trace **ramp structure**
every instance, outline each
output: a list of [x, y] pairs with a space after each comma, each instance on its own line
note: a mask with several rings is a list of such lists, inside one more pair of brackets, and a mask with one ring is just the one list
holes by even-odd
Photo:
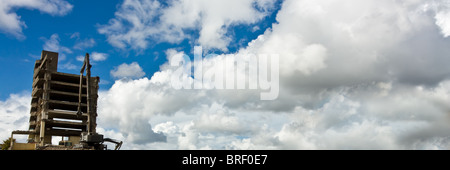
[[[72, 146], [78, 145], [81, 148], [104, 149], [102, 143], [105, 141], [116, 141], [111, 139], [103, 139], [103, 135], [96, 134], [97, 102], [100, 77], [90, 77], [90, 73], [89, 54], [87, 54], [80, 75], [57, 72], [58, 58], [58, 53], [47, 51], [42, 51], [41, 58], [35, 62], [32, 87], [32, 96], [28, 131], [13, 131], [11, 137], [15, 134], [23, 134], [28, 135], [28, 144], [11, 143], [11, 149], [36, 149], [42, 147], [52, 145], [52, 137], [58, 136], [63, 138], [59, 145]], [[87, 71], [86, 76], [83, 75], [85, 67]]]

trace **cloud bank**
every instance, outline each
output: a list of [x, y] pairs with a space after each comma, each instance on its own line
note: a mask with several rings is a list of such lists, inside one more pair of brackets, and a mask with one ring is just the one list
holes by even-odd
[[[145, 78], [128, 81], [116, 81], [112, 88], [102, 93], [99, 112], [106, 121], [101, 121], [106, 128], [116, 129], [116, 133], [131, 133], [123, 129], [134, 122], [146, 121], [154, 128], [148, 134], [160, 133], [167, 137], [166, 141], [133, 142], [128, 146], [135, 149], [300, 149], [448, 149], [450, 136], [449, 114], [449, 70], [445, 63], [450, 62], [448, 56], [450, 43], [448, 39], [446, 15], [448, 1], [366, 1], [362, 2], [354, 0], [340, 1], [325, 0], [317, 1], [285, 0], [277, 14], [277, 23], [236, 54], [259, 54], [276, 53], [280, 55], [280, 98], [274, 101], [258, 101], [258, 92], [247, 90], [174, 90], [169, 86], [170, 77], [174, 71], [166, 64], [149, 79]], [[226, 61], [227, 54], [206, 59], [218, 63]], [[167, 54], [169, 62], [173, 54], [180, 53], [170, 49]], [[253, 15], [254, 20], [258, 20], [258, 15]], [[175, 5], [181, 9], [183, 3]], [[219, 49], [222, 45], [212, 44]], [[211, 40], [219, 37], [210, 36]], [[202, 42], [202, 36], [197, 41]]]

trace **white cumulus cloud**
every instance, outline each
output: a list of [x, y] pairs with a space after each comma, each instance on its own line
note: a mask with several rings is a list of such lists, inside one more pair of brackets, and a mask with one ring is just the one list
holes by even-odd
[[[120, 65], [110, 72], [112, 77], [117, 78], [115, 79], [130, 78], [128, 79], [140, 78], [144, 76], [145, 76], [145, 72], [143, 70], [137, 62], [132, 62], [134, 63], [128, 64], [124, 63]], [[93, 59], [97, 61], [101, 61], [103, 59], [104, 55], [100, 55], [96, 54], [98, 55], [93, 55]]]
[[107, 59], [109, 55], [105, 53], [93, 52], [90, 54], [91, 59], [94, 61], [103, 61]]
[[[5, 140], [11, 136], [11, 132], [15, 130], [27, 130], [29, 125], [29, 116], [31, 105], [30, 106], [31, 98], [31, 93], [22, 93], [20, 94], [12, 94], [5, 100], [0, 102], [0, 138], [2, 141]], [[26, 136], [22, 135], [17, 135], [19, 142], [26, 142]]]
[[27, 27], [25, 22], [21, 20], [21, 17], [14, 11], [20, 8], [35, 10], [34, 9], [41, 11], [40, 12], [49, 14], [53, 16], [63, 16], [72, 11], [73, 5], [64, 0], [35, 0], [31, 1], [27, 0], [2, 0], [0, 4], [0, 31], [6, 33], [12, 35], [18, 39], [24, 39], [25, 37], [22, 32], [22, 29]]
[[41, 37], [41, 41], [42, 39], [44, 42], [44, 44], [42, 48], [45, 50], [59, 53], [59, 61], [65, 60], [66, 58], [66, 54], [70, 54], [74, 52], [71, 49], [60, 44], [61, 39], [57, 33], [53, 34], [52, 34], [49, 39], [45, 38], [46, 37]]
[[235, 0], [221, 1], [199, 0], [192, 1], [188, 0], [175, 0], [167, 1], [163, 4], [157, 0], [125, 0], [120, 6], [119, 10], [115, 14], [115, 18], [111, 19], [108, 24], [98, 26], [98, 32], [106, 35], [110, 44], [116, 47], [123, 49], [129, 47], [136, 50], [147, 49], [150, 39], [165, 42], [177, 43], [187, 38], [196, 38], [186, 34], [185, 30], [198, 30], [199, 34], [198, 43], [206, 49], [218, 49], [226, 51], [230, 42], [233, 37], [226, 35], [228, 27], [238, 24], [252, 24], [259, 21], [269, 14], [269, 10], [273, 8], [274, 2], [273, 0], [258, 1], [254, 0]]

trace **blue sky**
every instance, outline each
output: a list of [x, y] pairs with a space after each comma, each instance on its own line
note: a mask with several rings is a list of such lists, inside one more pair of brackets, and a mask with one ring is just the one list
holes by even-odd
[[[166, 0], [122, 0], [118, 1], [56, 0], [0, 0], [0, 77], [3, 81], [0, 85], [0, 140], [9, 137], [12, 130], [26, 130], [28, 126], [33, 65], [43, 49], [54, 50], [60, 53], [59, 71], [78, 74], [82, 56], [88, 51], [91, 55], [93, 66], [92, 73], [101, 77], [98, 105], [97, 131], [108, 137], [124, 141], [123, 149], [450, 149], [450, 66], [450, 0], [363, 0]], [[278, 98], [266, 101], [259, 98], [264, 89], [248, 90], [194, 89], [174, 89], [171, 79], [179, 77], [177, 69], [168, 64], [177, 56], [185, 54], [191, 57], [195, 46], [202, 46], [204, 56], [213, 53], [219, 54], [203, 59], [204, 75], [238, 56], [247, 57], [250, 53], [259, 56], [269, 54], [279, 56]], [[246, 70], [232, 67], [225, 70], [227, 76], [237, 74], [247, 75]], [[249, 78], [248, 83], [257, 81]], [[274, 59], [271, 65], [277, 65]], [[186, 80], [195, 80], [188, 76]]]
[[[122, 1], [113, 1], [103, 0], [93, 1], [81, 0], [75, 1], [71, 0], [66, 2], [68, 2], [74, 6], [68, 13], [63, 16], [55, 16], [42, 12], [37, 9], [22, 8], [12, 9], [26, 25], [22, 32], [25, 37], [24, 39], [19, 39], [13, 35], [6, 33], [0, 34], [0, 55], [1, 65], [0, 69], [1, 73], [1, 79], [10, 83], [2, 85], [0, 92], [0, 99], [4, 99], [8, 98], [10, 94], [18, 93], [31, 90], [32, 76], [32, 69], [35, 61], [39, 57], [45, 43], [53, 35], [57, 33], [58, 37], [59, 46], [68, 48], [72, 53], [68, 53], [61, 50], [56, 52], [63, 53], [67, 58], [59, 62], [59, 71], [64, 72], [77, 74], [82, 63], [76, 60], [77, 56], [83, 55], [87, 52], [90, 53], [95, 52], [104, 53], [108, 55], [107, 59], [94, 64], [93, 69], [93, 75], [101, 76], [101, 90], [105, 90], [110, 88], [114, 81], [110, 74], [111, 70], [123, 63], [127, 63], [138, 62], [148, 78], [152, 76], [154, 72], [158, 71], [160, 65], [166, 62], [165, 50], [172, 48], [179, 49], [189, 54], [195, 45], [195, 38], [199, 36], [197, 29], [187, 32], [192, 35], [192, 39], [186, 39], [180, 42], [172, 43], [149, 39], [150, 44], [145, 50], [138, 50], [117, 48], [109, 44], [106, 36], [99, 33], [98, 28], [102, 25], [106, 25], [110, 19], [114, 17], [115, 12], [119, 8]], [[262, 20], [254, 24], [236, 25], [230, 26], [226, 33], [232, 35], [232, 42], [229, 47], [229, 52], [234, 52], [241, 48], [261, 34], [275, 22], [276, 11], [280, 8], [281, 1], [276, 3], [276, 7]], [[95, 43], [87, 47], [75, 48], [76, 44], [85, 42], [92, 39]], [[69, 63], [77, 67], [69, 69], [60, 66]], [[219, 49], [211, 49], [210, 53], [224, 53]], [[14, 75], [7, 74], [14, 71]], [[257, 30], [252, 29], [257, 26]]]

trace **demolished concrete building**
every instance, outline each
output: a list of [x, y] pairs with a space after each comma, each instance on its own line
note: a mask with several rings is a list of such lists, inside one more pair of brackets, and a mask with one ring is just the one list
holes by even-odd
[[[11, 142], [11, 150], [27, 150], [44, 149], [52, 146], [52, 137], [58, 136], [67, 139], [60, 142], [64, 147], [56, 147], [62, 149], [72, 148], [93, 149], [107, 149], [103, 142], [111, 142], [116, 144], [116, 149], [120, 148], [122, 142], [107, 138], [103, 138], [103, 135], [96, 133], [97, 103], [100, 78], [90, 76], [89, 54], [86, 54], [84, 63], [80, 72], [80, 75], [57, 72], [58, 60], [58, 53], [47, 51], [42, 51], [41, 58], [35, 62], [32, 87], [32, 94], [29, 124], [29, 129], [25, 131], [23, 130], [12, 131], [11, 138], [16, 134], [28, 135], [28, 139], [27, 143], [19, 143]], [[84, 76], [84, 70], [86, 70], [86, 75]]]

